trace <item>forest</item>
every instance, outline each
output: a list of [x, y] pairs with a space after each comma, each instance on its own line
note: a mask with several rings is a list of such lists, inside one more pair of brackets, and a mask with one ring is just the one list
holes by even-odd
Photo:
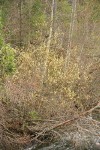
[[0, 150], [100, 150], [100, 0], [0, 0]]

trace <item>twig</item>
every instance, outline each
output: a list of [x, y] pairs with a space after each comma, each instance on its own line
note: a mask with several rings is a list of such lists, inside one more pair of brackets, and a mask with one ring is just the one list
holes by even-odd
[[93, 131], [91, 131], [85, 128], [80, 127], [82, 126], [77, 125], [78, 128], [80, 132], [84, 131], [96, 136], [100, 136], [99, 132], [98, 134], [93, 133]]
[[68, 124], [77, 120], [86, 115], [90, 113], [95, 109], [99, 107], [100, 107], [100, 101], [96, 106], [87, 111], [86, 111], [78, 116], [78, 117], [73, 118], [69, 120], [67, 120], [57, 125], [56, 125], [48, 130], [46, 131], [51, 131], [52, 130], [60, 127]]
[[54, 120], [42, 119], [36, 119], [32, 121], [34, 121], [34, 122], [36, 121], [39, 122], [37, 121], [42, 122], [60, 122], [56, 120]]

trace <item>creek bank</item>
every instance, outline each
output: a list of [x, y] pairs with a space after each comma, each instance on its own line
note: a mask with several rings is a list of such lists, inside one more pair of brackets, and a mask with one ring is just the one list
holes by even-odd
[[[89, 137], [88, 133], [87, 135], [81, 135], [81, 134], [77, 132], [75, 133], [71, 133], [69, 136], [68, 133], [65, 133], [59, 141], [45, 145], [45, 144], [40, 146], [36, 145], [31, 146], [33, 145], [31, 145], [23, 150], [100, 150], [100, 137], [92, 136], [94, 137]], [[66, 138], [65, 136], [66, 134]]]
[[[36, 145], [32, 144], [28, 147], [23, 150], [100, 150], [100, 118], [100, 114], [99, 112], [97, 113], [93, 113], [92, 116], [90, 115], [86, 117], [84, 117], [77, 121], [72, 125], [67, 127], [67, 129], [65, 130], [58, 131], [60, 135], [60, 139], [57, 141], [46, 144]], [[63, 131], [63, 134], [60, 134], [62, 131]]]

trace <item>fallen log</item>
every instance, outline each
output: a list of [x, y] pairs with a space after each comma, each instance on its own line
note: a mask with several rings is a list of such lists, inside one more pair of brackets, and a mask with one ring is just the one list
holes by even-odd
[[84, 112], [77, 117], [75, 117], [69, 120], [67, 120], [61, 123], [56, 125], [50, 129], [49, 130], [49, 131], [60, 127], [64, 125], [66, 125], [79, 119], [84, 116], [88, 115], [90, 113], [95, 109], [100, 107], [100, 101], [97, 105], [90, 109]]

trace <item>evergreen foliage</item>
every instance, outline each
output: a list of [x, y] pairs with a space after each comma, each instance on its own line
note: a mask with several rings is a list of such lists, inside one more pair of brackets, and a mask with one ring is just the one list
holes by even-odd
[[4, 45], [3, 45], [0, 51], [0, 68], [2, 68], [1, 71], [3, 75], [12, 74], [15, 70], [16, 67], [15, 62], [15, 52], [13, 48], [10, 48], [12, 47], [8, 44]]

